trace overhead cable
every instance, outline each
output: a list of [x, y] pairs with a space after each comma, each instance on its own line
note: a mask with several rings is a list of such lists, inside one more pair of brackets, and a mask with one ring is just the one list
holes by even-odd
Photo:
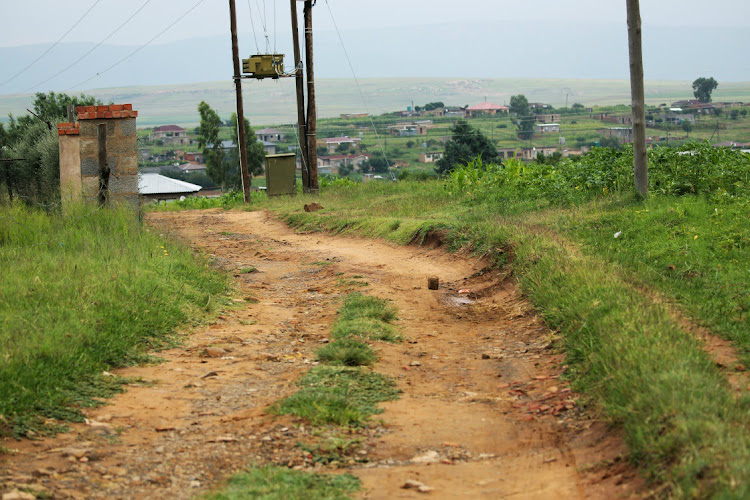
[[29, 91], [44, 84], [62, 74], [66, 72], [90, 54], [100, 46], [107, 40], [113, 36], [128, 23], [152, 1], [150, 0], [146, 0], [137, 10], [113, 31], [77, 60], [65, 68], [54, 75], [24, 91], [24, 93]]
[[35, 64], [53, 49], [76, 27], [89, 13], [95, 6], [99, 4], [101, 0], [96, 0], [94, 4], [75, 22], [73, 26], [66, 31], [57, 41], [33, 61], [31, 63], [4, 82], [0, 83], [0, 87], [5, 85], [10, 82], [23, 73]]
[[64, 90], [68, 91], [86, 84], [86, 83], [109, 71], [134, 55], [139, 52], [161, 36], [199, 6], [205, 0], [200, 0], [177, 19], [148, 41], [136, 49], [107, 68], [97, 73], [93, 76], [77, 84]]

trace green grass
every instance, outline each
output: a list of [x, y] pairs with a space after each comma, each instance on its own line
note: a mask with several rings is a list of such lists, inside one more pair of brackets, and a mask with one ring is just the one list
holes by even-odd
[[396, 309], [385, 300], [355, 292], [350, 294], [346, 298], [333, 327], [331, 334], [334, 339], [342, 340], [357, 337], [370, 340], [377, 340], [389, 342], [397, 342], [401, 340], [401, 336], [391, 322], [396, 319]]
[[347, 367], [319, 366], [314, 368], [299, 381], [300, 390], [272, 407], [272, 411], [279, 414], [294, 415], [307, 420], [314, 425], [360, 426], [367, 422], [371, 416], [383, 412], [376, 405], [380, 402], [396, 399], [399, 393], [393, 380], [387, 376], [357, 368]]
[[[636, 283], [657, 289], [681, 304], [683, 308], [695, 321], [734, 343], [744, 364], [750, 363], [750, 295], [747, 290], [750, 279], [750, 228], [747, 223], [750, 218], [750, 201], [724, 203], [700, 197], [656, 198], [645, 204], [604, 204], [596, 210], [570, 210], [551, 222], [557, 229], [573, 236], [580, 241], [585, 252], [599, 255], [626, 270], [625, 274]], [[613, 237], [616, 232], [621, 232], [618, 238]]]
[[275, 500], [339, 500], [348, 499], [361, 488], [361, 482], [355, 477], [348, 474], [335, 475], [329, 474], [319, 474], [292, 470], [281, 467], [267, 466], [249, 469], [245, 472], [232, 476], [220, 491], [208, 494], [202, 497], [207, 500], [231, 500], [252, 499]]
[[353, 366], [370, 366], [378, 359], [371, 347], [360, 341], [349, 338], [342, 338], [336, 340], [317, 350], [316, 355], [318, 360], [330, 365]]
[[44, 419], [82, 421], [81, 408], [100, 404], [95, 399], [118, 391], [123, 381], [115, 377], [102, 377], [102, 371], [149, 360], [148, 351], [174, 344], [176, 327], [187, 322], [198, 321], [217, 306], [228, 291], [228, 281], [189, 250], [142, 227], [133, 213], [125, 209], [100, 210], [90, 206], [77, 206], [64, 216], [53, 215], [16, 205], [4, 206], [0, 215], [0, 266], [4, 270], [0, 288], [0, 433], [19, 436], [60, 429], [54, 425], [42, 426]]
[[[750, 431], [747, 418], [750, 402], [747, 394], [735, 400], [725, 378], [693, 337], [681, 329], [665, 308], [642, 290], [648, 287], [684, 309], [697, 322], [734, 341], [742, 356], [746, 353], [748, 278], [750, 255], [746, 250], [747, 203], [743, 185], [726, 186], [738, 194], [723, 196], [720, 177], [700, 173], [721, 167], [728, 178], [742, 171], [724, 160], [703, 168], [697, 159], [688, 169], [667, 170], [654, 164], [655, 185], [685, 193], [685, 186], [707, 186], [707, 195], [665, 195], [654, 192], [650, 201], [640, 202], [625, 194], [603, 194], [603, 184], [593, 183], [584, 197], [577, 188], [538, 183], [543, 189], [516, 194], [500, 187], [487, 197], [452, 194], [444, 182], [367, 183], [355, 188], [330, 188], [315, 199], [327, 209], [313, 214], [299, 210], [308, 198], [276, 199], [262, 205], [301, 230], [366, 235], [405, 244], [423, 239], [429, 232], [440, 231], [448, 249], [466, 248], [510, 265], [519, 283], [550, 326], [560, 332], [572, 385], [624, 429], [631, 458], [655, 484], [664, 483], [673, 497], [743, 498], [750, 494]], [[595, 169], [583, 181], [597, 178]]]

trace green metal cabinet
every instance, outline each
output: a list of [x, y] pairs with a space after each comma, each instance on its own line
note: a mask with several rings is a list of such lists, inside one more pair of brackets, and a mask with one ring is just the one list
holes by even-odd
[[288, 195], [292, 195], [296, 194], [296, 155], [293, 153], [282, 153], [284, 154], [266, 155], [266, 192], [268, 196]]

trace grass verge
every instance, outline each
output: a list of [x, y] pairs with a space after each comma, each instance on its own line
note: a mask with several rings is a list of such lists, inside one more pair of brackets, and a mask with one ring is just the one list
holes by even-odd
[[341, 500], [350, 498], [352, 494], [360, 490], [361, 486], [360, 480], [349, 474], [334, 475], [330, 474], [319, 474], [292, 470], [280, 467], [269, 466], [249, 469], [245, 472], [232, 476], [222, 490], [204, 496], [204, 500], [233, 500], [248, 499], [281, 500], [301, 500], [305, 499], [324, 500]]
[[189, 250], [142, 227], [131, 211], [116, 208], [101, 210], [91, 206], [78, 206], [65, 215], [50, 215], [18, 205], [4, 206], [0, 219], [0, 265], [4, 270], [0, 288], [0, 433], [23, 437], [60, 429], [52, 421], [82, 421], [81, 408], [100, 404], [96, 398], [108, 396], [121, 389], [122, 379], [101, 376], [103, 371], [148, 360], [147, 351], [173, 344], [176, 327], [214, 310], [228, 290], [228, 281]]

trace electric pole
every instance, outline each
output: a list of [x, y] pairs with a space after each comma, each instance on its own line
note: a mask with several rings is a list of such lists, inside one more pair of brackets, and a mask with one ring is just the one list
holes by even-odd
[[304, 5], [305, 37], [307, 81], [308, 86], [307, 129], [308, 166], [309, 172], [309, 191], [317, 194], [319, 190], [318, 177], [316, 129], [316, 111], [313, 60], [312, 6], [313, 4], [311, 0], [305, 0]]
[[234, 71], [234, 79], [236, 91], [237, 122], [238, 138], [237, 140], [240, 154], [240, 168], [243, 187], [244, 199], [245, 203], [250, 203], [250, 183], [247, 160], [247, 151], [242, 93], [241, 80], [240, 63], [238, 51], [235, 0], [229, 0], [231, 33]]
[[297, 9], [297, 0], [291, 0], [291, 16], [295, 69], [295, 77], [296, 85], [299, 139], [299, 144], [301, 153], [302, 165], [301, 175], [302, 179], [303, 192], [309, 192], [310, 163], [308, 153], [307, 130], [305, 114], [304, 87], [304, 78], [301, 66], [301, 60], [299, 40]]
[[642, 49], [642, 33], [639, 0], [626, 0], [627, 8], [627, 18], [629, 46], [631, 84], [634, 151], [634, 179], [636, 191], [644, 198], [648, 198], [648, 178], [645, 123], [645, 100]]

